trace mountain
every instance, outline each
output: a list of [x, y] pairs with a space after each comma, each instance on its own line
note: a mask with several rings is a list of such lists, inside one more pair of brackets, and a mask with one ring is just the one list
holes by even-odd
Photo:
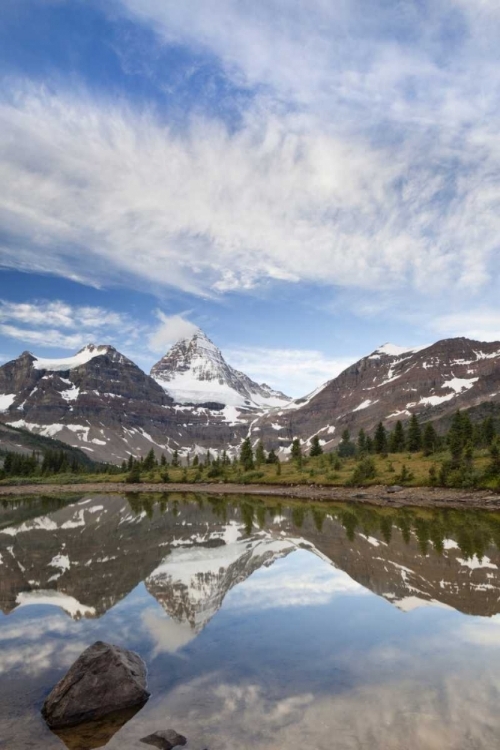
[[221, 351], [201, 330], [197, 330], [191, 337], [179, 340], [160, 361], [153, 366], [150, 374], [177, 404], [203, 405], [208, 406], [214, 404], [245, 408], [267, 408], [284, 405], [292, 400], [282, 393], [272, 390], [267, 384], [258, 384], [243, 373], [236, 370], [226, 363]]
[[282, 454], [287, 455], [292, 438], [299, 437], [308, 444], [313, 436], [319, 435], [321, 443], [328, 449], [337, 444], [344, 429], [349, 429], [354, 436], [362, 428], [371, 434], [380, 420], [390, 426], [398, 420], [406, 421], [412, 414], [418, 414], [423, 421], [444, 419], [458, 409], [475, 409], [482, 404], [500, 404], [500, 342], [487, 343], [461, 338], [440, 340], [431, 346], [409, 349], [386, 344], [360, 360], [304, 398], [295, 400], [252, 423], [250, 432], [254, 439], [261, 438], [269, 448], [281, 449]]
[[[40, 358], [28, 352], [0, 367], [0, 420], [7, 425], [45, 437], [51, 437], [82, 450], [92, 459], [118, 464], [130, 455], [145, 455], [150, 449], [170, 455], [177, 449], [181, 456], [192, 452], [203, 453], [208, 449], [237, 451], [248, 430], [250, 421], [262, 415], [271, 405], [288, 403], [288, 398], [264, 385], [259, 385], [246, 376], [227, 365], [220, 351], [200, 331], [189, 340], [180, 341], [153, 369], [154, 377], [150, 377], [125, 356], [109, 345], [97, 346], [90, 344], [70, 358], [54, 359]], [[0, 429], [0, 450], [12, 448], [12, 439]]]
[[[327, 450], [336, 446], [345, 427], [354, 435], [361, 428], [371, 434], [380, 420], [390, 426], [397, 420], [408, 420], [413, 413], [444, 427], [456, 409], [463, 409], [480, 418], [488, 413], [500, 414], [500, 342], [484, 343], [463, 338], [447, 339], [426, 347], [406, 349], [387, 344], [363, 358], [304, 398], [291, 401], [283, 394], [255, 382], [226, 363], [221, 351], [199, 330], [190, 338], [181, 340], [151, 369], [151, 377], [111, 346], [86, 346], [72, 358], [42, 359], [28, 352], [0, 367], [0, 421], [15, 428], [58, 440], [82, 450], [92, 459], [118, 463], [133, 455], [145, 455], [152, 447], [156, 453], [202, 454], [208, 449], [236, 454], [247, 435], [286, 456], [295, 436], [308, 443], [317, 434]], [[0, 447], [12, 444], [12, 437], [0, 429]]]

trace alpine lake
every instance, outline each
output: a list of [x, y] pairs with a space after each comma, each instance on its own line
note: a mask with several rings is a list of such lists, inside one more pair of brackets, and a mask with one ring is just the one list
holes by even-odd
[[[30, 748], [84, 750], [100, 747], [123, 750], [146, 748], [140, 739], [160, 729], [173, 728], [188, 738], [188, 748], [213, 750], [311, 748], [318, 750], [497, 750], [500, 745], [500, 514], [474, 511], [375, 508], [356, 504], [309, 504], [269, 498], [170, 494], [158, 495], [120, 495], [88, 494], [55, 498], [34, 497], [2, 501], [0, 508], [0, 749], [26, 750]], [[98, 733], [83, 726], [59, 735], [50, 731], [39, 714], [43, 701], [81, 652], [98, 639], [137, 651], [147, 664], [150, 699], [144, 707], [121, 722], [104, 723]]]

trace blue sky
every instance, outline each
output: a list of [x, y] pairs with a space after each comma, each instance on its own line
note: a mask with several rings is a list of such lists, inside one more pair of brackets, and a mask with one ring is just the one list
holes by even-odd
[[231, 364], [294, 395], [302, 395], [387, 340], [409, 347], [456, 335], [499, 340], [498, 251], [500, 232], [500, 79], [497, 60], [500, 35], [500, 7], [496, 0], [291, 0], [140, 0], [3, 0], [0, 23], [0, 355], [5, 362], [25, 349], [47, 356], [75, 351], [89, 340], [113, 344], [147, 370], [177, 337], [200, 325], [223, 350]]

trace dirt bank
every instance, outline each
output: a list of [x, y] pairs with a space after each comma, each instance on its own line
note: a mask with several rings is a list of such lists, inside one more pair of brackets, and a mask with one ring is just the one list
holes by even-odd
[[419, 488], [412, 487], [397, 489], [384, 486], [375, 486], [359, 488], [306, 486], [258, 485], [248, 485], [208, 483], [187, 484], [183, 483], [153, 484], [148, 483], [133, 485], [122, 483], [81, 483], [83, 484], [60, 485], [39, 484], [0, 487], [0, 497], [43, 494], [50, 495], [73, 493], [117, 493], [132, 492], [151, 493], [174, 492], [190, 492], [227, 495], [234, 494], [282, 497], [313, 501], [360, 502], [385, 507], [420, 506], [418, 507], [500, 510], [500, 495], [486, 490], [475, 491], [425, 487]]

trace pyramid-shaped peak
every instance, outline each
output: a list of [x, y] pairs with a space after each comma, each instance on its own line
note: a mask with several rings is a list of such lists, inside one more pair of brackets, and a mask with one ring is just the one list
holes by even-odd
[[161, 360], [154, 365], [150, 374], [167, 392], [178, 403], [204, 404], [213, 403], [231, 406], [252, 407], [268, 407], [282, 405], [290, 400], [282, 394], [260, 386], [244, 374], [236, 370], [226, 362], [221, 351], [200, 328], [190, 336], [178, 340]]

